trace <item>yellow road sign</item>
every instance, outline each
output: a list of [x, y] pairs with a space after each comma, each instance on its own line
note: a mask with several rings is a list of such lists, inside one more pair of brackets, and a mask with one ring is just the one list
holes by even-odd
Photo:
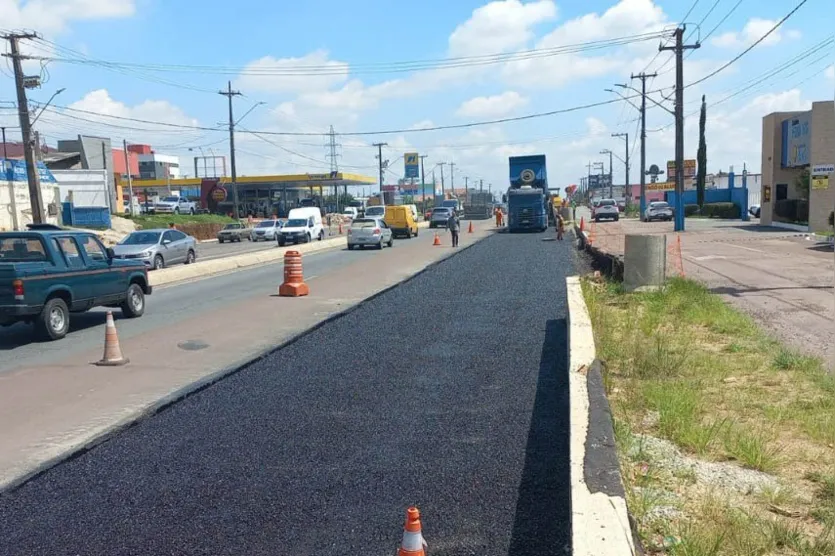
[[417, 165], [418, 163], [418, 153], [407, 153], [403, 156], [405, 156], [405, 164], [408, 165]]
[[829, 186], [829, 176], [812, 176], [812, 189], [818, 190], [819, 189], [827, 189]]

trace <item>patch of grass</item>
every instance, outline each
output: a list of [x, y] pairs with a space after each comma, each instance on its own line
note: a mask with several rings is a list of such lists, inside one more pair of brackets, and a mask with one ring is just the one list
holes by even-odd
[[[753, 320], [733, 309], [698, 283], [676, 277], [661, 292], [626, 294], [619, 285], [583, 281], [584, 293], [593, 324], [598, 355], [606, 362], [606, 381], [615, 420], [615, 431], [627, 489], [630, 507], [639, 506], [639, 535], [652, 547], [667, 554], [699, 555], [752, 554], [835, 554], [832, 547], [835, 524], [835, 473], [806, 476], [809, 469], [835, 469], [835, 377], [827, 373], [819, 360], [784, 347], [761, 330]], [[654, 462], [638, 440], [650, 436], [665, 438], [680, 447], [686, 456], [769, 473], [791, 489], [769, 485], [752, 497], [731, 491], [714, 493], [709, 476], [687, 469], [665, 470], [662, 462]], [[676, 492], [682, 502], [681, 513], [663, 524], [652, 510], [661, 503], [653, 497], [658, 490]], [[793, 511], [808, 515], [815, 519], [795, 518]], [[636, 471], [649, 467], [649, 474]]]
[[158, 214], [156, 215], [142, 215], [131, 218], [131, 220], [144, 229], [159, 228], [167, 228], [171, 222], [176, 225], [195, 224], [224, 224], [234, 222], [235, 220], [224, 215], [204, 214], [199, 215], [165, 214]]

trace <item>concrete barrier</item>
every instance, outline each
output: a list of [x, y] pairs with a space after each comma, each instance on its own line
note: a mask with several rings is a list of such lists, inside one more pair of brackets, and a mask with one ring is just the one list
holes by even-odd
[[568, 336], [569, 346], [570, 432], [570, 461], [572, 524], [572, 553], [576, 556], [632, 556], [643, 553], [628, 512], [615, 443], [611, 414], [600, 369], [600, 363], [597, 359], [591, 320], [583, 296], [579, 277], [566, 277], [569, 324]]
[[[319, 241], [296, 245], [291, 245], [240, 254], [207, 261], [198, 261], [190, 265], [183, 265], [150, 272], [149, 277], [152, 286], [158, 286], [191, 279], [198, 278], [249, 267], [261, 264], [270, 264], [283, 260], [284, 253], [289, 250], [296, 250], [303, 254], [308, 254], [347, 245], [346, 236], [339, 236]], [[418, 228], [428, 228], [428, 222], [418, 223]]]

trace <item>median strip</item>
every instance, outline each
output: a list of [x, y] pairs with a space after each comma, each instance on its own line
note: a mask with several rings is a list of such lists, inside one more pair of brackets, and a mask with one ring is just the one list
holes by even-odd
[[731, 308], [699, 283], [675, 278], [661, 292], [625, 294], [619, 285], [601, 280], [582, 283], [594, 330], [598, 356], [604, 361], [603, 378], [614, 415], [614, 429], [629, 509], [636, 520], [642, 543], [650, 553], [691, 554], [835, 554], [835, 378], [826, 373], [820, 361], [788, 349], [760, 330], [751, 319]]

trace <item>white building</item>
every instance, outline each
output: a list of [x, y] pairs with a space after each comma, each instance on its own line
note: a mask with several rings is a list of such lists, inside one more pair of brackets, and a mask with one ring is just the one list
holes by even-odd
[[152, 152], [149, 154], [139, 154], [138, 157], [139, 170], [141, 179], [149, 179], [164, 180], [170, 177], [172, 179], [179, 178], [181, 174], [180, 171], [179, 157], [167, 155]]

